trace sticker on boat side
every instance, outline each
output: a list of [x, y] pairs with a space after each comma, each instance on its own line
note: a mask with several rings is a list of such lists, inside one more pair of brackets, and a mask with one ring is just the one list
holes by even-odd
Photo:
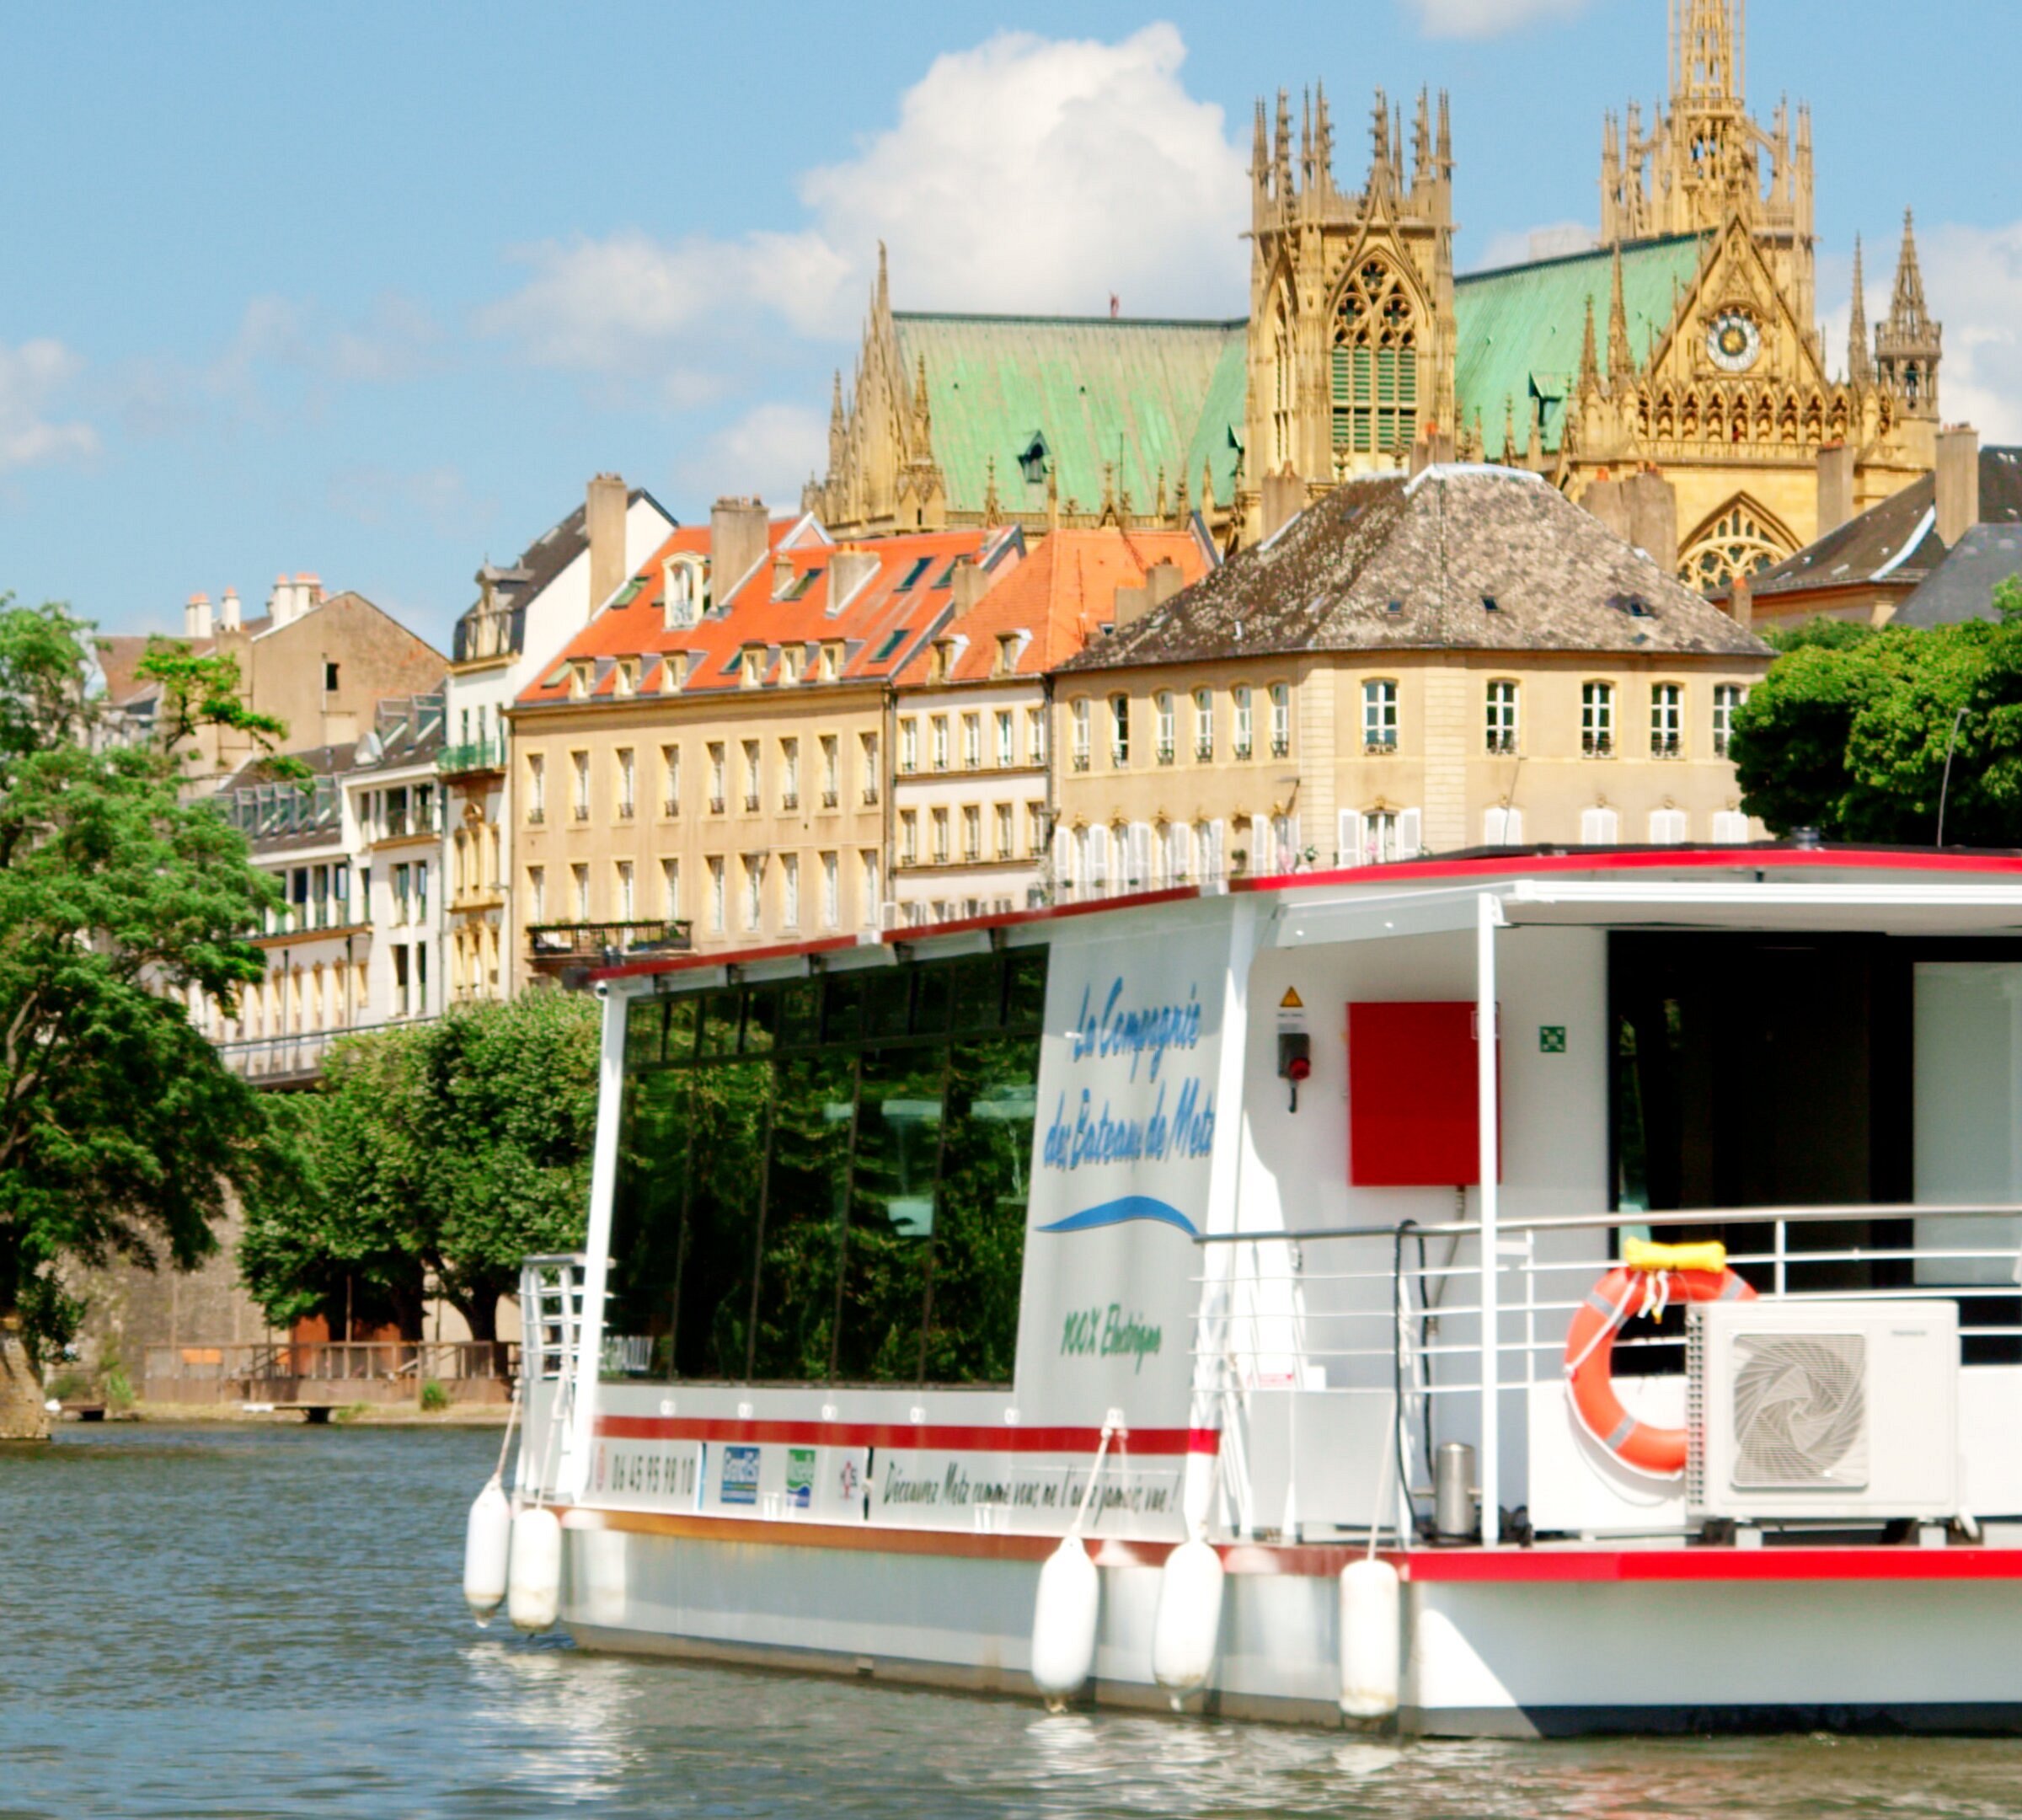
[[757, 1500], [762, 1453], [760, 1447], [731, 1445], [723, 1448], [719, 1500], [723, 1505], [755, 1505]]

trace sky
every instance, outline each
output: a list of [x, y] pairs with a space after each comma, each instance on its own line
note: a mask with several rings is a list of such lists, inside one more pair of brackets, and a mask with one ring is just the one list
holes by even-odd
[[[1666, 88], [1662, 0], [1356, 0], [1147, 8], [1096, 0], [825, 5], [222, 4], [0, 6], [0, 65], [8, 71], [0, 222], [0, 592], [66, 602], [108, 630], [180, 629], [184, 600], [234, 586], [254, 613], [282, 570], [358, 590], [442, 646], [484, 560], [509, 559], [578, 502], [591, 474], [615, 470], [689, 521], [727, 492], [789, 506], [824, 454], [831, 373], [853, 362], [881, 238], [897, 308], [1103, 313], [1240, 316], [1247, 307], [1246, 168], [1254, 98], [1321, 80], [1333, 104], [1340, 180], [1360, 186], [1372, 90], [1452, 92], [1459, 270], [1523, 258], [1533, 233], [1595, 229], [1602, 113]], [[2022, 40], [1977, 0], [1755, 0], [1747, 24], [1747, 88], [1764, 119], [1780, 91], [1813, 107], [1820, 309], [1834, 365], [1843, 361], [1853, 235], [1864, 236], [1869, 318], [1885, 311], [1904, 206], [1914, 206], [1928, 302], [1944, 324], [1942, 408], [1993, 440], [2022, 441], [2022, 135], [2000, 128], [2022, 83]]]

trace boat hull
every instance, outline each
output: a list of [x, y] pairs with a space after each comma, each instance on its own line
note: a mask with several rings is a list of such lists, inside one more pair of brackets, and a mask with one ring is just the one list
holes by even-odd
[[[1597, 1733], [1868, 1731], [1966, 1734], [2022, 1732], [2022, 1557], [2009, 1550], [1850, 1549], [1418, 1554], [1404, 1560], [1404, 1693], [1394, 1726], [1407, 1736], [1555, 1737]], [[1031, 1699], [1030, 1629], [1045, 1538], [885, 1531], [579, 1511], [570, 1516], [563, 1621], [583, 1647], [842, 1674]], [[1226, 1717], [1367, 1729], [1339, 1712], [1337, 1575], [1347, 1550], [1241, 1544], [1224, 1550], [1228, 1587], [1214, 1678], [1184, 1709]], [[1149, 1672], [1163, 1545], [1110, 1541], [1097, 1545], [1103, 1598], [1095, 1673], [1083, 1697], [1099, 1705], [1162, 1710], [1173, 1703]]]

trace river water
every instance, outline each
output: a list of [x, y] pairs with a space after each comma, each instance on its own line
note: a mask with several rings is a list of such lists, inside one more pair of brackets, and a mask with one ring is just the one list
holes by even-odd
[[0, 1451], [0, 1820], [296, 1816], [384, 1820], [441, 1816], [1382, 1816], [1386, 1820], [1657, 1820], [1657, 1817], [2012, 1817], [2022, 1813], [2022, 1743], [1813, 1738], [1390, 1747], [1315, 1732], [1135, 1716], [1046, 1716], [1035, 1704], [602, 1657], [470, 1625], [457, 1592], [463, 1512], [496, 1455], [496, 1434], [442, 1430], [70, 1427], [49, 1448]]

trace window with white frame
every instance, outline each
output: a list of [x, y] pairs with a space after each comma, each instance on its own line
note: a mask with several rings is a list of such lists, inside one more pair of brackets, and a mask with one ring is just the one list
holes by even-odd
[[979, 714], [965, 714], [962, 720], [963, 760], [965, 768], [972, 770], [981, 768], [982, 763], [982, 719]]
[[1282, 682], [1269, 685], [1271, 720], [1271, 755], [1277, 759], [1289, 756], [1292, 731], [1289, 686]]
[[708, 748], [709, 784], [709, 809], [712, 813], [721, 814], [725, 810], [727, 792], [727, 770], [725, 746], [721, 742], [709, 742]]
[[937, 771], [944, 771], [949, 767], [949, 731], [948, 717], [943, 714], [932, 716], [930, 723], [932, 768]]
[[539, 825], [545, 820], [545, 756], [539, 752], [530, 752], [527, 760], [527, 820], [530, 824]]
[[944, 865], [949, 862], [950, 856], [949, 831], [950, 824], [949, 812], [945, 807], [938, 807], [931, 810], [932, 859], [934, 864]]
[[1008, 710], [998, 710], [994, 718], [997, 766], [1008, 768], [1014, 763], [1014, 729], [1013, 715]]
[[878, 735], [866, 732], [859, 736], [859, 758], [862, 779], [862, 800], [866, 806], [875, 806], [879, 802], [881, 780], [880, 770]]
[[591, 917], [591, 886], [588, 864], [582, 863], [571, 864], [571, 893], [574, 919], [579, 923], [587, 923]]
[[1198, 763], [1212, 762], [1215, 748], [1213, 693], [1210, 688], [1195, 688], [1192, 695], [1193, 714], [1194, 757]]
[[822, 808], [833, 809], [838, 806], [840, 795], [840, 771], [839, 743], [836, 736], [830, 735], [821, 737], [821, 751]]
[[709, 880], [709, 925], [713, 933], [723, 934], [726, 928], [726, 861], [719, 855], [709, 857], [706, 861]]
[[825, 929], [838, 928], [840, 922], [839, 870], [839, 855], [834, 852], [823, 852], [820, 857], [821, 873], [821, 923]]
[[917, 772], [918, 764], [918, 730], [917, 719], [909, 717], [900, 722], [900, 771], [909, 774]]
[[1003, 803], [995, 806], [996, 854], [1001, 859], [1013, 857], [1014, 843], [1014, 812], [1012, 804]]
[[1077, 772], [1085, 772], [1089, 768], [1091, 742], [1089, 699], [1083, 697], [1074, 699], [1070, 704], [1072, 748], [1072, 763]]
[[538, 925], [545, 920], [547, 910], [545, 894], [545, 867], [538, 865], [527, 867], [527, 873], [529, 922]]
[[917, 811], [908, 809], [901, 812], [899, 819], [899, 859], [901, 864], [910, 866], [918, 864], [918, 825]]
[[748, 739], [741, 743], [744, 770], [743, 796], [744, 808], [747, 813], [757, 813], [761, 807], [762, 752], [760, 741]]
[[1500, 679], [1489, 682], [1486, 693], [1485, 750], [1491, 754], [1511, 755], [1517, 751], [1519, 686], [1514, 679]]
[[882, 920], [880, 857], [875, 849], [864, 849], [860, 851], [860, 871], [864, 889], [863, 902], [864, 920], [868, 924], [876, 925]]
[[673, 921], [680, 917], [680, 859], [677, 857], [666, 857], [661, 860], [661, 914], [666, 920]]
[[744, 923], [748, 929], [757, 930], [762, 926], [765, 855], [753, 854], [745, 855], [742, 861], [745, 886]]
[[1362, 685], [1362, 716], [1364, 751], [1369, 753], [1389, 753], [1397, 750], [1399, 730], [1398, 685], [1393, 679], [1372, 679]]
[[796, 854], [788, 854], [781, 856], [781, 894], [784, 927], [798, 928], [800, 921], [800, 894], [799, 859]]
[[1233, 755], [1239, 762], [1251, 758], [1253, 747], [1253, 715], [1251, 690], [1249, 686], [1238, 684], [1232, 690], [1232, 742]]
[[1156, 757], [1161, 765], [1171, 765], [1176, 757], [1176, 709], [1173, 692], [1161, 690], [1154, 697], [1157, 725]]
[[1653, 757], [1676, 757], [1682, 755], [1682, 687], [1677, 682], [1660, 682], [1652, 684], [1650, 699], [1650, 748]]
[[1714, 757], [1723, 758], [1729, 757], [1735, 713], [1746, 699], [1746, 690], [1736, 684], [1717, 684], [1712, 690], [1712, 746]]
[[790, 813], [799, 807], [799, 772], [800, 743], [798, 738], [786, 738], [780, 741], [782, 795], [782, 810]]
[[1042, 854], [1044, 844], [1045, 816], [1044, 804], [1034, 800], [1026, 804], [1027, 855], [1035, 858]]
[[630, 820], [634, 816], [636, 804], [636, 762], [634, 748], [619, 748], [616, 754], [617, 788], [617, 813], [620, 820]]
[[572, 813], [576, 821], [588, 820], [591, 806], [590, 757], [586, 751], [576, 751], [570, 753], [572, 773]]
[[1587, 757], [1611, 757], [1614, 747], [1614, 688], [1613, 683], [1591, 681], [1581, 685], [1581, 750]]
[[1109, 699], [1111, 740], [1111, 757], [1113, 765], [1120, 768], [1127, 767], [1130, 762], [1130, 703], [1127, 694], [1118, 693]]
[[1581, 813], [1581, 844], [1593, 846], [1613, 846], [1619, 843], [1619, 816], [1616, 810], [1603, 804], [1585, 808]]
[[1521, 810], [1512, 806], [1499, 805], [1489, 808], [1484, 813], [1484, 845], [1493, 847], [1521, 845], [1522, 841], [1522, 821]]
[[635, 918], [634, 864], [633, 861], [622, 859], [616, 862], [614, 870], [615, 906], [617, 919], [622, 922], [632, 922]]
[[679, 814], [681, 774], [679, 746], [669, 745], [660, 748], [661, 774], [661, 813], [671, 817]]
[[1046, 762], [1046, 720], [1044, 707], [1032, 707], [1026, 710], [1026, 745], [1027, 763], [1042, 767]]
[[1194, 859], [1192, 831], [1188, 823], [1171, 822], [1163, 829], [1166, 876], [1170, 882], [1176, 885], [1189, 883], [1194, 876]]
[[980, 806], [970, 805], [963, 808], [963, 857], [966, 861], [973, 863], [982, 858], [982, 811]]
[[1652, 844], [1681, 844], [1688, 838], [1689, 823], [1688, 811], [1667, 806], [1650, 812], [1649, 819], [1649, 838]]

